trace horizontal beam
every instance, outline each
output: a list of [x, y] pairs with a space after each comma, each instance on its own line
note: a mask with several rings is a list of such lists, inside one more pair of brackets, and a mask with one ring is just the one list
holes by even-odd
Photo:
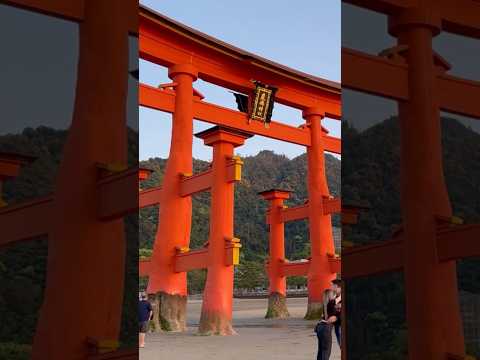
[[[263, 123], [256, 121], [248, 123], [247, 114], [198, 100], [194, 100], [194, 118], [206, 122], [217, 125], [221, 125], [234, 128], [254, 134], [306, 146], [310, 146], [310, 133], [309, 129], [302, 129], [272, 121], [269, 128], [265, 128]], [[144, 84], [139, 84], [139, 105], [166, 112], [173, 113], [175, 108], [175, 93], [155, 88]]]
[[204, 269], [208, 267], [208, 247], [203, 249], [187, 251], [182, 253], [178, 253], [175, 257], [175, 272], [185, 272], [197, 269]]
[[346, 279], [378, 274], [393, 271], [402, 270], [404, 258], [403, 249], [403, 238], [393, 240], [383, 241], [373, 245], [346, 247], [342, 247], [342, 277]]
[[[346, 278], [352, 278], [399, 270], [403, 269], [404, 254], [403, 235], [397, 239], [382, 242], [372, 245], [342, 248], [342, 256], [343, 260], [342, 271], [342, 276]], [[462, 225], [447, 229], [439, 229], [437, 232], [437, 252], [439, 261], [453, 261], [465, 258], [476, 257], [480, 257], [480, 225]]]
[[151, 260], [149, 259], [140, 259], [139, 262], [139, 276], [143, 277], [148, 276], [149, 276], [150, 272], [150, 268]]
[[323, 140], [323, 144], [325, 151], [331, 152], [337, 154], [341, 154], [342, 152], [342, 143], [340, 138], [337, 138], [326, 135], [324, 135]]
[[137, 190], [139, 186], [139, 181], [138, 177], [139, 172], [139, 168], [131, 168], [116, 174], [108, 175], [97, 182], [98, 194], [98, 206], [97, 210], [99, 219], [104, 220], [109, 220], [122, 217], [128, 214], [133, 213], [138, 211], [139, 201], [139, 194]]
[[84, 16], [84, 1], [82, 0], [71, 1], [59, 0], [7, 0], [3, 1], [8, 5], [27, 9], [32, 11], [79, 22], [83, 20]]
[[201, 173], [191, 176], [187, 177], [183, 177], [180, 181], [180, 196], [184, 197], [193, 195], [197, 193], [209, 190], [212, 184], [213, 176], [211, 169], [210, 169]]
[[408, 66], [378, 56], [366, 54], [360, 51], [342, 47], [342, 86], [345, 88], [397, 100], [408, 100]]
[[281, 275], [286, 277], [293, 276], [305, 276], [308, 274], [310, 263], [310, 261], [294, 261], [292, 262], [286, 261], [282, 264], [281, 269]]
[[401, 10], [406, 8], [415, 6], [419, 0], [342, 0], [342, 2], [347, 3], [361, 7], [370, 10], [387, 14], [394, 14]]
[[333, 257], [329, 257], [329, 261], [330, 271], [332, 273], [341, 273], [341, 261], [340, 257], [331, 256]]
[[[84, 0], [75, 0], [71, 1], [59, 0], [4, 0], [3, 2], [11, 6], [17, 7], [51, 16], [57, 17], [77, 22], [80, 22], [84, 20]], [[138, 35], [138, 2], [133, 0], [126, 0], [121, 2], [122, 10], [128, 17], [127, 22], [128, 32], [134, 35]], [[119, 6], [116, 3], [115, 6]]]
[[480, 119], [480, 107], [477, 100], [480, 99], [480, 82], [467, 80], [447, 75], [437, 78], [437, 95], [439, 99], [439, 103], [442, 110], [469, 117]]
[[441, 261], [457, 260], [463, 258], [480, 257], [480, 225], [463, 225], [461, 226], [456, 226], [451, 229], [440, 231], [437, 233], [438, 255]]
[[480, 38], [480, 3], [475, 0], [457, 0], [453, 1], [449, 0], [437, 1], [436, 7], [439, 8], [443, 21], [442, 26], [444, 30], [460, 34], [471, 37]]
[[161, 197], [161, 192], [162, 188], [163, 187], [159, 186], [157, 187], [153, 187], [148, 189], [142, 190], [139, 193], [139, 208], [143, 208], [145, 207], [157, 205], [160, 203]]
[[323, 198], [323, 214], [326, 215], [338, 213], [342, 212], [341, 211], [341, 199], [339, 198], [330, 198], [332, 199], [327, 198]]
[[300, 220], [308, 218], [309, 214], [309, 208], [308, 203], [304, 205], [298, 206], [290, 208], [285, 208], [281, 210], [281, 221], [284, 222]]
[[340, 88], [339, 84], [331, 82], [292, 70], [256, 56], [200, 33], [146, 9], [141, 9], [140, 13], [139, 36], [139, 56], [143, 59], [164, 66], [169, 67], [176, 64], [189, 63], [197, 68], [201, 79], [238, 92], [247, 93], [254, 89], [253, 79], [279, 87], [275, 97], [278, 102], [301, 109], [312, 106], [320, 106], [333, 116], [340, 117], [341, 113]]
[[35, 238], [46, 235], [50, 232], [51, 220], [52, 222], [53, 197], [49, 196], [44, 198], [12, 205], [6, 207], [0, 208], [0, 247], [16, 242]]

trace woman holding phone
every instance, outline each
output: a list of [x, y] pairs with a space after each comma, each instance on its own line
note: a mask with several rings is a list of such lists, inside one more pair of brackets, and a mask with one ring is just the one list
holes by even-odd
[[330, 357], [332, 345], [332, 331], [334, 324], [338, 319], [338, 313], [335, 300], [336, 296], [335, 292], [331, 289], [326, 289], [323, 294], [323, 306], [324, 308], [323, 313], [323, 317], [315, 327], [315, 331], [317, 335], [318, 343], [318, 347], [317, 360], [328, 360]]

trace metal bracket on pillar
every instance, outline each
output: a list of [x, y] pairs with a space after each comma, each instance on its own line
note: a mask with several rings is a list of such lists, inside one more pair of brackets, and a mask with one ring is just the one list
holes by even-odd
[[240, 181], [242, 176], [242, 167], [244, 163], [239, 156], [234, 156], [230, 158], [229, 157], [229, 162], [227, 165], [227, 181], [229, 182], [233, 182]]
[[226, 240], [225, 238], [225, 265], [229, 266], [234, 265], [239, 265], [240, 257], [240, 249], [242, 246], [240, 243], [240, 239], [236, 238], [230, 238], [232, 239], [227, 238]]

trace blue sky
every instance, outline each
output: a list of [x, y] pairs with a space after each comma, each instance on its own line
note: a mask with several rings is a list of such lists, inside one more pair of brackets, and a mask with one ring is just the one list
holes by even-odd
[[[251, 0], [231, 1], [206, 0], [199, 2], [188, 0], [142, 0], [141, 3], [169, 17], [214, 37], [261, 56], [302, 71], [331, 80], [340, 81], [341, 7], [341, 0], [301, 0], [294, 2], [288, 0], [266, 1]], [[171, 115], [141, 107], [139, 111], [140, 141], [140, 160], [156, 156], [166, 158], [170, 147]], [[256, 155], [260, 150], [268, 149], [292, 158], [306, 152], [304, 147], [273, 140], [263, 137], [255, 136], [235, 151], [241, 155]], [[234, 98], [227, 90], [198, 80], [194, 85], [205, 96], [205, 100], [223, 106], [236, 109]], [[140, 82], [155, 86], [169, 81], [166, 69], [150, 63], [140, 60]], [[293, 125], [304, 123], [299, 110], [276, 104], [272, 119]], [[193, 157], [205, 160], [211, 160], [211, 148], [204, 146], [200, 140], [194, 138]], [[340, 137], [340, 121], [325, 119], [322, 124], [329, 129], [332, 136]], [[213, 126], [206, 123], [194, 121], [194, 133]], [[262, 36], [255, 35], [255, 26], [262, 23]]]

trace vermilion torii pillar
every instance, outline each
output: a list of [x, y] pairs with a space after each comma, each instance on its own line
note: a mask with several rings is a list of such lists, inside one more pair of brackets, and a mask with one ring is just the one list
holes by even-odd
[[87, 355], [86, 337], [101, 340], [117, 340], [119, 335], [123, 300], [124, 266], [126, 244], [123, 218], [106, 221], [98, 218], [98, 163], [113, 164], [120, 168], [127, 166], [126, 122], [125, 113], [128, 72], [128, 37], [129, 11], [136, 7], [123, 7], [112, 12], [112, 2], [108, 0], [89, 0], [83, 2], [84, 18], [80, 25], [80, 45], [74, 114], [56, 181], [55, 193], [50, 216], [54, 221], [50, 231], [47, 269], [48, 277], [33, 346], [32, 359], [85, 359]]
[[232, 327], [232, 311], [234, 271], [234, 266], [225, 254], [225, 250], [232, 243], [234, 227], [234, 183], [228, 181], [227, 163], [233, 158], [234, 148], [243, 144], [246, 139], [253, 135], [237, 130], [224, 127], [217, 126], [195, 135], [204, 140], [205, 145], [213, 146], [210, 231], [208, 246], [208, 271], [203, 300], [201, 316], [199, 327], [199, 333], [205, 335], [230, 335], [235, 333]]
[[169, 68], [169, 77], [173, 80], [176, 94], [175, 99], [175, 110], [173, 114], [171, 143], [169, 156], [162, 185], [158, 226], [151, 261], [147, 293], [155, 295], [159, 312], [159, 321], [163, 330], [174, 331], [182, 331], [186, 329], [185, 319], [187, 295], [186, 272], [175, 272], [173, 259], [177, 248], [188, 247], [190, 239], [191, 215], [191, 196], [182, 197], [180, 193], [180, 183], [182, 176], [191, 175], [192, 171], [193, 112], [193, 81], [197, 79], [197, 71], [191, 64], [180, 64]]
[[440, 113], [436, 88], [436, 80], [439, 70], [434, 62], [434, 53], [432, 49], [432, 38], [440, 33], [441, 19], [432, 12], [430, 3], [423, 6], [406, 10], [401, 14], [390, 17], [389, 32], [398, 37], [399, 45], [407, 45], [408, 81], [409, 101], [399, 105], [401, 144], [401, 196], [405, 246], [404, 254], [405, 258], [406, 312], [408, 325], [409, 359], [444, 359], [446, 353], [465, 355], [463, 331], [458, 296], [458, 290], [455, 261], [438, 262], [437, 249], [437, 217], [451, 218], [452, 212], [443, 172], [440, 120]]
[[324, 148], [321, 121], [325, 115], [321, 108], [314, 107], [303, 110], [303, 116], [306, 121], [311, 133], [311, 145], [307, 147], [308, 171], [309, 215], [309, 226], [311, 249], [311, 257], [308, 275], [308, 307], [305, 319], [315, 319], [320, 318], [323, 312], [323, 303], [322, 296], [324, 290], [330, 287], [332, 281], [336, 276], [331, 270], [329, 260], [329, 256], [335, 253], [333, 238], [331, 216], [330, 214], [324, 214], [323, 204], [325, 199], [330, 196], [326, 177], [324, 151]]
[[289, 198], [290, 191], [275, 189], [260, 192], [264, 199], [270, 201], [270, 206], [268, 215], [269, 217], [268, 223], [270, 228], [269, 239], [269, 257], [267, 267], [269, 282], [269, 297], [266, 318], [287, 318], [289, 314], [286, 303], [286, 277], [283, 270], [283, 266], [285, 262], [284, 222], [282, 219], [282, 212], [284, 205], [284, 200]]

